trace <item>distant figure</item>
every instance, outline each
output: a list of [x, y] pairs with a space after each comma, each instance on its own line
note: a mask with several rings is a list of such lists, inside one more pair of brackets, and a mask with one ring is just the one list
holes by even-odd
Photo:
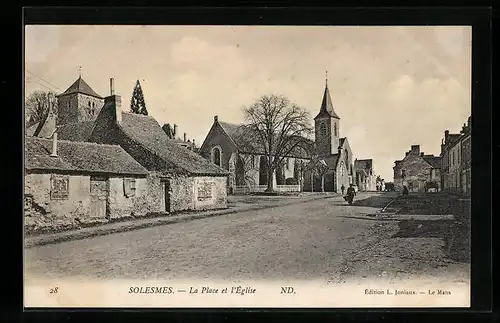
[[404, 186], [403, 187], [402, 195], [404, 196], [407, 196], [409, 193], [407, 186], [406, 185]]
[[346, 201], [351, 205], [354, 199], [354, 197], [356, 194], [355, 188], [354, 188], [353, 184], [350, 184], [350, 186], [347, 190], [347, 196], [345, 198]]
[[342, 183], [341, 189], [342, 195], [344, 195], [345, 187]]

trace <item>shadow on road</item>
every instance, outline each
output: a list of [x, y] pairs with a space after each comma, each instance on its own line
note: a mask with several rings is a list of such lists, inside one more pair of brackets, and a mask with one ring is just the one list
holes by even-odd
[[391, 238], [443, 238], [445, 242], [443, 250], [451, 260], [458, 262], [470, 263], [470, 243], [469, 234], [470, 230], [467, 225], [464, 224], [455, 220], [403, 220], [398, 223], [399, 231]]
[[358, 219], [374, 221], [383, 221], [394, 222], [399, 221], [399, 220], [387, 218], [378, 218], [374, 216], [367, 215], [365, 216], [336, 216], [340, 218]]
[[355, 206], [369, 207], [380, 208], [384, 207], [385, 205], [391, 201], [393, 197], [389, 196], [372, 196], [367, 198], [358, 200], [355, 199], [352, 205]]

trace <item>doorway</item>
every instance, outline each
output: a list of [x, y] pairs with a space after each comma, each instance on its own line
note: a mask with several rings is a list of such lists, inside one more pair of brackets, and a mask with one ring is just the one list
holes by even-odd
[[105, 177], [91, 176], [90, 181], [91, 210], [90, 216], [93, 218], [109, 218], [108, 205], [109, 185], [108, 178]]
[[164, 191], [164, 195], [165, 211], [166, 212], [170, 213], [171, 211], [171, 200], [172, 190], [171, 183], [169, 179], [164, 179], [166, 180], [163, 180]]

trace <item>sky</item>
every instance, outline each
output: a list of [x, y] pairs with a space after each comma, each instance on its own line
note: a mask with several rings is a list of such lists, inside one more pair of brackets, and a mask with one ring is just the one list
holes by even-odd
[[402, 158], [412, 145], [418, 144], [424, 153], [438, 155], [445, 129], [457, 134], [471, 113], [471, 28], [467, 26], [379, 26], [112, 26], [32, 26], [25, 27], [25, 95], [35, 90], [63, 92], [78, 78], [80, 65], [82, 78], [101, 96], [110, 95], [109, 78], [115, 78], [115, 93], [122, 96], [122, 110], [129, 111], [131, 94], [137, 79], [141, 82], [148, 112], [161, 124], [177, 124], [181, 137], [184, 132], [200, 146], [208, 133], [216, 114], [221, 122], [243, 123], [243, 110], [264, 94], [283, 95], [309, 111], [313, 118], [319, 111], [325, 84], [325, 75], [328, 70], [328, 85], [335, 111], [340, 117], [339, 136], [348, 138], [354, 158], [373, 159], [375, 173], [392, 182], [394, 161]]

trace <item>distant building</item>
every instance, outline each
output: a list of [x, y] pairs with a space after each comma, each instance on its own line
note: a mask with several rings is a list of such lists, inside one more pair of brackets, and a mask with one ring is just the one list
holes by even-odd
[[56, 133], [51, 140], [33, 137], [25, 137], [25, 174], [24, 178], [25, 226], [28, 231], [42, 231], [50, 229], [60, 229], [71, 228], [90, 223], [101, 223], [117, 217], [136, 215], [144, 215], [143, 203], [147, 193], [147, 185], [146, 178], [149, 172], [123, 150], [120, 146], [58, 140]]
[[373, 167], [373, 159], [363, 159], [361, 160], [355, 159], [354, 163], [354, 167], [356, 178], [355, 182], [357, 186], [359, 191], [377, 191], [377, 177], [374, 172]]
[[441, 153], [443, 168], [441, 181], [443, 185], [444, 190], [463, 194], [470, 195], [471, 183], [471, 139], [471, 117], [469, 117], [467, 124], [464, 124], [460, 133], [458, 134], [450, 134], [448, 130], [445, 131], [445, 135], [441, 145]]
[[197, 152], [198, 148], [195, 143], [195, 139], [189, 140], [191, 139], [187, 139], [187, 135], [185, 132], [182, 140], [177, 133], [177, 126], [175, 123], [173, 127], [171, 125], [167, 123], [162, 126], [162, 128], [169, 139], [170, 139], [175, 143], [192, 151], [193, 151]]
[[[50, 138], [56, 129], [56, 126], [70, 124], [85, 122], [93, 122], [97, 117], [104, 104], [104, 98], [98, 94], [79, 76], [77, 80], [64, 92], [56, 96], [57, 102], [56, 107], [56, 111], [50, 110], [47, 119], [44, 123], [38, 137], [45, 138]], [[38, 126], [39, 122], [27, 126], [25, 135], [32, 136]]]
[[401, 191], [405, 185], [410, 192], [440, 191], [441, 187], [440, 183], [441, 177], [440, 171], [441, 167], [441, 157], [432, 155], [426, 155], [422, 152], [420, 152], [420, 145], [412, 145], [410, 151], [406, 152], [405, 157], [401, 160], [395, 161], [394, 172], [394, 186], [397, 191]]

